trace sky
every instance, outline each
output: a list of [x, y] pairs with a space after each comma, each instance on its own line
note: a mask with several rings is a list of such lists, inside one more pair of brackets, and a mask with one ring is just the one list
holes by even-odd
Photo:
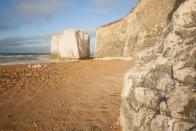
[[97, 28], [103, 25], [122, 18], [127, 15], [130, 10], [137, 4], [138, 0], [0, 0], [0, 53], [49, 53], [50, 51], [51, 36], [62, 32], [66, 29], [78, 29], [83, 30], [89, 33], [91, 38], [91, 50], [93, 51], [94, 46], [96, 43], [95, 33]]

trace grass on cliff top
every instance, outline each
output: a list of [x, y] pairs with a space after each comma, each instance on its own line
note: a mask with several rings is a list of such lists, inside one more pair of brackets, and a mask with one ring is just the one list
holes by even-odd
[[58, 55], [50, 55], [49, 54], [48, 59], [60, 59], [62, 58]]

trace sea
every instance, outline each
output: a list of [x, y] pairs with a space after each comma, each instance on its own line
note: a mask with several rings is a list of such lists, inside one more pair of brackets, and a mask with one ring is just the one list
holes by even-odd
[[[48, 58], [49, 54], [45, 53], [0, 53], [0, 65], [6, 65], [21, 64], [27, 64], [42, 63], [49, 62], [49, 59]], [[90, 53], [91, 58], [93, 58], [94, 54], [95, 53]]]
[[50, 54], [42, 53], [0, 53], [0, 65], [4, 65], [17, 64], [26, 64], [39, 63], [43, 63], [48, 61], [48, 55]]

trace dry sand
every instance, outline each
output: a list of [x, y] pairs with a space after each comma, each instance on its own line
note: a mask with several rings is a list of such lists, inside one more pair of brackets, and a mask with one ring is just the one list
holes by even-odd
[[123, 84], [123, 76], [128, 69], [134, 65], [134, 61], [128, 61], [112, 60], [108, 61], [98, 60], [82, 60], [84, 61], [79, 61], [63, 63], [53, 63], [47, 64], [47, 67], [41, 68], [28, 68], [27, 65], [18, 65], [0, 66], [0, 131], [6, 130], [31, 131], [48, 131], [52, 130], [63, 131], [111, 131], [119, 130], [118, 125], [114, 123], [117, 122], [119, 116], [120, 100], [120, 95]]

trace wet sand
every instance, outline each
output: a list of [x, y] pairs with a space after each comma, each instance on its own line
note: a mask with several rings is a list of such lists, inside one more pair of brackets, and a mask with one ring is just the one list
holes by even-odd
[[134, 61], [109, 60], [110, 61], [96, 60], [83, 60], [81, 61], [58, 63], [46, 63], [47, 67], [37, 68], [28, 68], [27, 65], [18, 65], [0, 66], [0, 131], [15, 130], [22, 131], [49, 131], [53, 130], [62, 131], [119, 131], [118, 121], [120, 105], [120, 96], [123, 83], [123, 77], [127, 70], [131, 68], [134, 64]]

